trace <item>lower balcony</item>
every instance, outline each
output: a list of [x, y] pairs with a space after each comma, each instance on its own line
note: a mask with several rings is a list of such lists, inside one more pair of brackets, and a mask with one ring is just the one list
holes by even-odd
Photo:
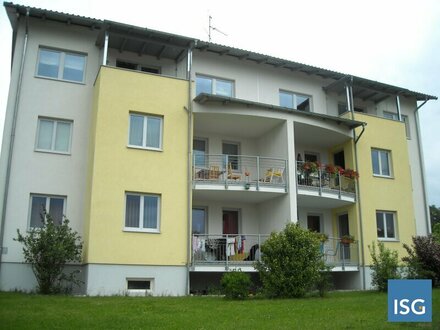
[[[268, 239], [269, 235], [257, 234], [252, 235], [246, 234], [233, 235], [211, 234], [198, 234], [192, 236], [192, 270], [202, 272], [221, 272], [227, 270], [236, 270], [240, 269], [243, 271], [252, 272], [256, 271], [254, 267], [255, 261], [261, 260], [260, 246]], [[342, 243], [340, 239], [336, 238], [330, 238], [321, 244], [320, 249], [326, 265], [330, 267], [332, 271], [358, 271], [359, 260], [358, 255], [358, 246], [356, 242], [348, 243]]]
[[287, 193], [288, 185], [287, 160], [279, 158], [264, 157], [258, 156], [230, 155], [205, 155], [195, 154], [193, 160], [193, 185], [194, 189], [203, 190], [223, 190], [264, 192]]

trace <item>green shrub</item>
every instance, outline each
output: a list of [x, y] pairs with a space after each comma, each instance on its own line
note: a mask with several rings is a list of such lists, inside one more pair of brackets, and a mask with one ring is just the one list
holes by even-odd
[[434, 223], [432, 231], [432, 235], [435, 241], [440, 244], [440, 222], [435, 224]]
[[41, 218], [43, 225], [39, 228], [32, 228], [27, 235], [22, 235], [17, 228], [18, 237], [15, 240], [23, 244], [23, 248], [24, 258], [26, 262], [31, 264], [32, 268], [37, 280], [39, 293], [45, 294], [58, 293], [66, 290], [62, 284], [78, 284], [81, 282], [75, 278], [78, 271], [74, 271], [70, 273], [64, 272], [65, 264], [71, 262], [81, 262], [82, 258], [82, 242], [80, 236], [69, 227], [69, 220], [65, 217], [61, 224], [55, 224], [50, 214], [43, 212]]
[[413, 243], [411, 247], [404, 243], [403, 246], [409, 255], [402, 259], [407, 267], [408, 274], [407, 275], [408, 278], [416, 278], [431, 279], [434, 286], [440, 286], [440, 243], [431, 235], [429, 236], [417, 236], [412, 238]]
[[320, 297], [326, 297], [329, 290], [333, 289], [332, 277], [330, 269], [332, 268], [326, 266], [326, 270], [321, 272], [316, 284], [316, 288], [318, 291]]
[[378, 252], [377, 254], [375, 242], [373, 241], [371, 246], [368, 246], [373, 263], [370, 267], [372, 270], [372, 283], [379, 291], [386, 292], [388, 284], [388, 279], [396, 279], [400, 278], [398, 252], [392, 250], [385, 247], [383, 242], [378, 242]]
[[320, 249], [320, 242], [315, 233], [309, 231], [301, 228], [298, 224], [288, 224], [282, 232], [276, 233], [272, 233], [268, 239], [261, 247], [261, 261], [258, 261], [255, 266], [258, 271], [265, 293], [270, 297], [302, 297], [314, 288], [321, 278], [321, 271], [326, 270]]
[[226, 273], [222, 276], [221, 283], [222, 287], [224, 291], [226, 298], [235, 299], [244, 299], [248, 297], [249, 291], [252, 284], [249, 274], [238, 271], [234, 271]]

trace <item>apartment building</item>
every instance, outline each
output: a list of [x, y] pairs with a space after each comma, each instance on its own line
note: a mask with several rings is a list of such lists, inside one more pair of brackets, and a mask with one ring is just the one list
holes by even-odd
[[[203, 292], [216, 283], [224, 272], [236, 269], [256, 274], [253, 264], [261, 255], [260, 248], [271, 232], [281, 230], [287, 223], [298, 222], [302, 227], [325, 234], [321, 248], [326, 262], [331, 268], [336, 288], [367, 288], [371, 286], [368, 246], [373, 241], [380, 241], [403, 254], [402, 243], [410, 243], [412, 235], [427, 235], [430, 227], [417, 113], [423, 103], [436, 97], [357, 77], [252, 52], [120, 23], [4, 3], [13, 29], [13, 52], [10, 89], [3, 138], [0, 173], [2, 193], [0, 290], [33, 290], [35, 282], [30, 266], [23, 263], [22, 248], [14, 239], [17, 229], [23, 232], [40, 225], [39, 214], [44, 206], [59, 222], [64, 213], [84, 240], [84, 260], [82, 265], [68, 265], [80, 269], [84, 283], [80, 291], [91, 295], [125, 294], [182, 295], [192, 292]], [[355, 242], [340, 241], [346, 235], [354, 236]]]

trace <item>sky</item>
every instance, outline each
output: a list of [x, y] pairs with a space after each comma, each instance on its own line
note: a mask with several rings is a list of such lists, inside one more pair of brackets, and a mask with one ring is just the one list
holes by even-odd
[[[208, 40], [208, 16], [212, 15], [212, 25], [224, 33], [212, 32], [213, 42], [257, 52], [390, 84], [431, 95], [440, 96], [440, 1], [436, 0], [375, 0], [363, 1], [343, 0], [261, 1], [229, 0], [143, 1], [127, 0], [114, 2], [89, 0], [27, 0], [14, 3], [100, 19], [105, 19], [196, 38]], [[440, 206], [440, 128], [440, 101], [430, 101], [420, 109], [421, 125], [429, 203]], [[0, 129], [2, 132], [9, 85], [11, 39], [12, 29], [3, 7], [0, 11], [0, 44], [3, 50], [0, 54]]]

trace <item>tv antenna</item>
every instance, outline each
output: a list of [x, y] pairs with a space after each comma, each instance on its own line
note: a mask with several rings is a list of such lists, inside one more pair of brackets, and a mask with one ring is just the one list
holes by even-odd
[[211, 32], [214, 31], [218, 32], [219, 33], [225, 35], [223, 36], [227, 36], [228, 35], [217, 28], [213, 26], [212, 25], [212, 17], [213, 16], [209, 15], [209, 33], [208, 31], [209, 42], [211, 42]]

